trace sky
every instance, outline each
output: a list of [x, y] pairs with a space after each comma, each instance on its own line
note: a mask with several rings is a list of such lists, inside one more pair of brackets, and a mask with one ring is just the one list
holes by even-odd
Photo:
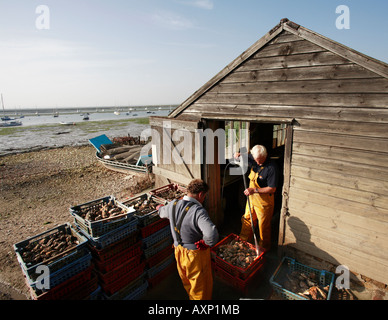
[[[77, 0], [0, 0], [0, 91], [3, 95], [5, 108], [41, 108], [158, 105], [180, 104], [243, 52], [285, 18], [381, 61], [388, 62], [388, 26], [387, 22], [388, 0], [272, 0]], [[344, 11], [335, 12], [339, 5], [345, 5], [349, 10], [349, 29], [339, 28], [335, 21], [343, 17]]]

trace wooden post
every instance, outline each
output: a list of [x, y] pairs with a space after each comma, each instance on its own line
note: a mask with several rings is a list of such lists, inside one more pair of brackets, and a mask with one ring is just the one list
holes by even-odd
[[[218, 162], [218, 142], [216, 139], [214, 142], [214, 159], [213, 164], [205, 164], [205, 175], [204, 180], [209, 184], [209, 189], [208, 196], [206, 202], [206, 206], [210, 217], [213, 222], [218, 226], [222, 224], [224, 218], [224, 214], [222, 210], [221, 191], [221, 173], [220, 166]], [[219, 121], [207, 121], [207, 127], [215, 132], [218, 128], [222, 128], [223, 122]]]
[[279, 256], [282, 256], [284, 252], [283, 243], [284, 245], [285, 233], [286, 219], [288, 215], [288, 204], [290, 184], [291, 166], [292, 145], [293, 137], [293, 128], [292, 124], [288, 124], [286, 130], [286, 136], [284, 156], [284, 179], [282, 195], [282, 206], [280, 214], [279, 229], [279, 233], [278, 242], [279, 248], [278, 252]]

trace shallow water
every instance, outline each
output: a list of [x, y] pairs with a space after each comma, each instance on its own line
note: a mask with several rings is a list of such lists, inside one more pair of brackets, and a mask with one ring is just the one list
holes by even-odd
[[[0, 155], [10, 154], [36, 150], [47, 148], [69, 146], [78, 146], [90, 144], [89, 139], [105, 134], [110, 138], [121, 136], [144, 136], [145, 140], [150, 134], [150, 125], [134, 123], [131, 119], [138, 118], [147, 117], [151, 115], [164, 116], [168, 114], [168, 111], [158, 111], [153, 114], [144, 112], [136, 112], [137, 116], [129, 115], [122, 113], [116, 116], [112, 113], [93, 113], [89, 114], [90, 120], [81, 120], [84, 118], [78, 114], [73, 114], [59, 115], [59, 117], [53, 117], [53, 115], [29, 116], [19, 120], [23, 121], [23, 126], [8, 128], [0, 128]], [[60, 124], [61, 121], [75, 123], [74, 125], [64, 125]]]

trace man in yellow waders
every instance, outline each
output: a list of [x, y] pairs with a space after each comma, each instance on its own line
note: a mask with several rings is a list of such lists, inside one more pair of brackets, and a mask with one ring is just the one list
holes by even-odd
[[208, 300], [212, 299], [213, 282], [211, 265], [210, 246], [214, 246], [218, 241], [218, 232], [216, 227], [211, 220], [206, 210], [202, 205], [206, 197], [208, 190], [208, 185], [203, 181], [199, 179], [195, 179], [190, 182], [187, 189], [187, 195], [181, 200], [171, 201], [168, 205], [158, 207], [160, 218], [169, 218], [174, 244], [175, 256], [177, 263], [177, 268], [184, 287], [189, 296], [190, 300]]
[[[260, 238], [259, 245], [264, 251], [270, 250], [271, 244], [271, 223], [274, 207], [274, 193], [275, 193], [278, 181], [278, 168], [276, 163], [267, 158], [267, 151], [265, 147], [260, 145], [256, 145], [251, 150], [251, 152], [248, 156], [248, 164], [251, 169], [249, 176], [250, 183], [248, 188], [244, 192], [245, 195], [250, 197], [253, 225], [256, 226], [258, 220]], [[251, 242], [253, 235], [251, 223], [249, 205], [247, 200], [245, 212], [242, 218], [242, 228], [240, 234], [240, 236], [243, 240]], [[239, 157], [241, 153], [236, 153], [235, 158]]]

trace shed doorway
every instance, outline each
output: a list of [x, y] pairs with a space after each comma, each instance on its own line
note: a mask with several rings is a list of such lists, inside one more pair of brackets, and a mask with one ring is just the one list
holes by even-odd
[[[229, 160], [238, 149], [244, 146], [249, 150], [255, 145], [259, 144], [265, 146], [268, 152], [268, 157], [272, 160], [276, 162], [279, 170], [279, 178], [277, 188], [275, 195], [275, 204], [271, 227], [271, 236], [272, 248], [277, 248], [279, 235], [280, 218], [282, 207], [282, 194], [284, 179], [285, 150], [287, 131], [287, 124], [281, 123], [270, 123], [239, 121], [225, 121], [223, 125], [227, 132], [229, 128], [235, 128], [237, 139], [235, 146], [226, 145], [226, 158]], [[231, 233], [240, 234], [241, 226], [241, 218], [244, 213], [247, 199], [243, 193], [244, 189], [244, 183], [243, 178], [246, 179], [247, 186], [249, 183], [248, 177], [249, 171], [243, 176], [233, 176], [229, 175], [228, 164], [228, 160], [225, 164], [220, 164], [220, 170], [221, 182], [220, 191], [222, 218], [217, 220], [221, 222], [218, 227], [221, 235], [226, 236]], [[258, 238], [259, 232], [256, 228], [256, 235]]]

